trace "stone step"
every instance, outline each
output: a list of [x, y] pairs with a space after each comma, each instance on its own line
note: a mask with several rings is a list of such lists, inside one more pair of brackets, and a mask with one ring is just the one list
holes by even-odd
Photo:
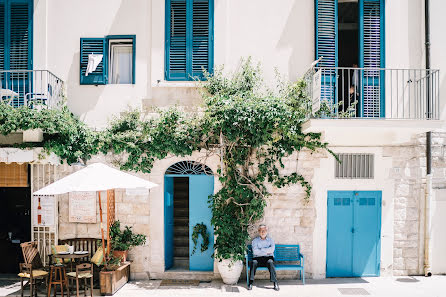
[[150, 277], [154, 279], [172, 279], [193, 280], [197, 280], [201, 281], [208, 282], [214, 279], [214, 274], [213, 272], [209, 272], [191, 271], [184, 269], [177, 269], [173, 268], [168, 270], [164, 272], [156, 272], [152, 273], [151, 271]]
[[174, 257], [173, 265], [174, 269], [179, 269], [181, 268], [189, 270], [189, 257]]
[[[189, 237], [188, 235], [186, 236], [174, 236], [174, 247], [188, 247], [189, 245]], [[175, 234], [175, 231], [174, 232]]]
[[188, 257], [189, 255], [189, 249], [188, 245], [187, 247], [178, 246], [174, 246], [174, 257]]
[[174, 236], [189, 236], [189, 226], [180, 226], [182, 225], [175, 226], [174, 224]]
[[174, 217], [174, 227], [179, 226], [187, 226], [188, 228], [189, 224], [189, 217]]
[[178, 200], [174, 199], [174, 209], [178, 207], [179, 208], [187, 208], [188, 210], [189, 206], [189, 202], [188, 199]]
[[189, 216], [189, 209], [187, 208], [174, 208], [174, 218], [176, 217], [181, 218], [179, 217], [184, 217], [188, 218]]

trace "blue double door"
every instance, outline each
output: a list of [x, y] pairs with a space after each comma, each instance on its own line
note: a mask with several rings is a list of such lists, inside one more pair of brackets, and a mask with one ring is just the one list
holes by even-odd
[[[189, 187], [189, 219], [188, 223], [189, 237], [189, 270], [200, 271], [213, 271], [213, 248], [214, 238], [213, 227], [211, 224], [212, 213], [208, 203], [209, 196], [213, 194], [214, 188], [214, 177], [210, 175], [201, 174], [203, 175], [165, 175], [164, 184], [164, 206], [165, 228], [165, 270], [173, 267], [174, 252], [174, 178], [180, 177], [184, 177], [188, 178]], [[201, 246], [203, 239], [199, 236], [195, 253], [192, 256], [193, 246], [192, 235], [194, 226], [200, 223], [204, 223], [207, 228], [207, 232], [209, 236], [209, 243], [207, 251], [201, 252]]]
[[382, 195], [381, 191], [328, 191], [327, 204], [328, 208], [327, 227], [326, 277], [350, 277], [373, 276], [379, 276], [380, 270], [380, 248], [381, 218], [381, 207]]

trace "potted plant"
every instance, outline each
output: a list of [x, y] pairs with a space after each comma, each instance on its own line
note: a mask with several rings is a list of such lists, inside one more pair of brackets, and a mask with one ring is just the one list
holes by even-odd
[[130, 263], [121, 263], [121, 258], [111, 255], [105, 260], [105, 264], [99, 275], [100, 289], [101, 295], [112, 295], [118, 291], [123, 286], [128, 282], [130, 274]]
[[217, 267], [224, 283], [233, 285], [237, 283], [243, 269], [243, 261], [245, 257], [246, 249], [246, 243], [249, 239], [249, 235], [247, 231], [247, 227], [240, 218], [240, 211], [236, 209], [237, 205], [232, 203], [227, 203], [228, 196], [225, 188], [211, 197], [212, 201], [211, 205], [213, 214], [212, 223], [215, 227], [216, 241], [214, 245], [215, 249], [214, 257], [218, 260]]
[[138, 246], [145, 244], [146, 240], [146, 236], [142, 234], [137, 234], [133, 233], [132, 228], [126, 225], [122, 231], [119, 220], [113, 223], [109, 231], [111, 248], [113, 256], [117, 258], [121, 259], [121, 262], [125, 262], [127, 260], [128, 250], [133, 247]]

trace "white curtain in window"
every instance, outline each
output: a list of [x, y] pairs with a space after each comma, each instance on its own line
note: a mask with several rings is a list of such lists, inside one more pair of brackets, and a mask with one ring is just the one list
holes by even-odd
[[132, 53], [133, 55], [132, 45], [112, 44], [111, 47], [111, 84], [132, 84], [132, 71], [133, 73], [132, 64]]

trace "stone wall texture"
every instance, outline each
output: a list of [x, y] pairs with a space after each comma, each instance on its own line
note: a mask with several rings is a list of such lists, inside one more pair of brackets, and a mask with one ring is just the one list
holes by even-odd
[[[391, 158], [393, 167], [386, 170], [389, 174], [388, 179], [392, 180], [393, 186], [391, 201], [393, 201], [393, 264], [391, 268], [394, 275], [413, 275], [422, 274], [424, 262], [424, 217], [426, 160], [425, 149], [425, 133], [414, 137], [412, 143], [396, 146], [387, 146], [382, 148], [382, 157]], [[249, 229], [252, 239], [256, 236], [258, 224], [263, 223], [268, 226], [270, 234], [278, 244], [299, 244], [305, 257], [306, 277], [312, 277], [313, 251], [316, 210], [313, 196], [305, 201], [305, 191], [299, 184], [280, 189], [267, 185], [272, 194], [268, 199], [263, 219]], [[150, 278], [150, 271], [162, 273], [164, 260], [159, 258], [163, 256], [163, 226], [153, 226], [153, 222], [162, 223], [163, 219], [153, 219], [163, 215], [163, 187], [149, 194], [137, 195], [121, 190], [116, 190], [116, 217], [124, 225], [132, 226], [135, 232], [147, 235], [148, 239], [146, 245], [132, 249], [128, 257], [133, 261], [131, 268], [132, 279]], [[96, 224], [69, 223], [68, 218], [68, 195], [60, 195], [59, 200], [59, 218], [58, 227], [60, 239], [79, 237], [100, 238], [99, 207], [97, 207], [98, 215]], [[321, 167], [321, 159], [329, 157], [327, 152], [312, 153], [308, 151], [293, 154], [284, 160], [285, 167], [281, 173], [286, 174], [296, 171], [302, 173], [307, 180], [312, 182], [314, 188], [322, 181], [313, 181], [314, 170]], [[434, 182], [444, 183], [446, 175], [446, 164], [444, 152], [446, 133], [433, 133], [433, 172]], [[162, 184], [164, 170], [175, 162], [183, 159], [174, 157], [168, 160], [158, 160], [151, 175], [137, 174], [140, 176]], [[57, 170], [53, 181], [74, 172], [75, 167], [64, 165], [50, 167], [36, 166], [51, 176], [51, 170]], [[33, 180], [36, 189], [50, 182], [41, 180], [43, 175], [34, 173]], [[296, 272], [281, 272], [279, 276], [285, 278], [296, 277]], [[106, 193], [103, 192], [103, 216], [106, 220]], [[219, 164], [218, 160], [211, 160], [209, 164], [214, 170]], [[259, 272], [259, 279], [268, 277], [267, 272]], [[102, 161], [107, 163], [108, 159], [101, 157], [93, 161]], [[214, 268], [215, 276], [218, 277], [218, 269]], [[218, 180], [214, 189], [219, 190]]]

